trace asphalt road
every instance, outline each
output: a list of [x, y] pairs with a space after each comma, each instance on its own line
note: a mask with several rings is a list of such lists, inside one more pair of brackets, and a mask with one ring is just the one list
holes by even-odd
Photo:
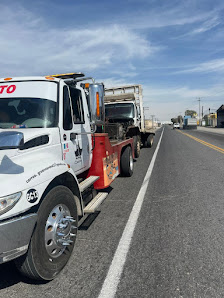
[[[158, 153], [140, 213], [115, 296], [116, 298], [131, 297], [224, 297], [224, 205], [223, 186], [224, 136], [200, 131], [176, 131], [167, 126], [164, 131]], [[98, 297], [110, 266], [117, 247], [140, 189], [162, 131], [160, 128], [156, 135], [153, 149], [142, 149], [140, 157], [134, 165], [134, 175], [130, 178], [117, 178], [111, 186], [109, 195], [101, 207], [101, 211], [89, 227], [85, 226], [79, 231], [74, 253], [70, 262], [55, 280], [47, 283], [34, 283], [20, 276], [12, 263], [0, 265], [0, 297], [69, 297], [93, 298]]]

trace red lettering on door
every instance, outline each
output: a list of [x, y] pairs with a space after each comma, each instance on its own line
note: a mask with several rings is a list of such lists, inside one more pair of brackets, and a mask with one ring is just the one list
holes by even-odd
[[13, 93], [15, 91], [16, 87], [16, 85], [11, 85], [7, 88], [6, 92], [9, 93]]
[[4, 90], [4, 89], [8, 87], [8, 85], [2, 85], [4, 86], [0, 86], [0, 94], [2, 94]]
[[16, 89], [16, 85], [9, 85], [11, 86], [6, 85], [2, 85], [1, 87], [0, 85], [0, 94], [2, 94], [6, 88], [6, 92], [9, 94], [13, 93]]

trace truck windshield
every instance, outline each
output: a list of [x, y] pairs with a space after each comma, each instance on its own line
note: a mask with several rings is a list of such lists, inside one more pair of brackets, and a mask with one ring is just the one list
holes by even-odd
[[57, 126], [56, 119], [57, 119], [56, 114], [56, 102], [49, 100], [41, 98], [0, 98], [0, 128], [7, 128], [5, 129], [12, 128], [42, 128], [53, 127]]
[[126, 118], [130, 119], [134, 118], [134, 105], [131, 103], [124, 103], [120, 104], [109, 104], [105, 105], [105, 116], [106, 118], [115, 119], [121, 119]]

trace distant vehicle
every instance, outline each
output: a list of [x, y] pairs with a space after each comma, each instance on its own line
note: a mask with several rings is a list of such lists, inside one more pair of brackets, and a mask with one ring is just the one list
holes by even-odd
[[183, 130], [184, 129], [188, 130], [191, 129], [197, 129], [197, 119], [195, 118], [190, 117], [192, 116], [184, 116]]
[[174, 123], [173, 125], [173, 129], [180, 129], [180, 124], [178, 123]]
[[148, 124], [144, 116], [143, 102], [142, 87], [141, 85], [129, 85], [131, 86], [126, 86], [106, 88], [105, 91], [104, 102], [105, 100], [105, 116], [106, 120], [105, 127], [105, 132], [108, 133], [109, 137], [115, 139], [119, 140], [123, 140], [133, 138], [134, 142], [134, 148], [135, 158], [139, 158], [141, 146], [147, 147], [151, 148], [153, 144], [155, 132], [154, 128]]

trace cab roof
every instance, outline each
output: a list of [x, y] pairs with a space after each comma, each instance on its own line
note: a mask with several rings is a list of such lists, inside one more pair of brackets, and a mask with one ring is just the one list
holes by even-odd
[[15, 81], [37, 81], [41, 80], [52, 81], [58, 81], [61, 79], [65, 80], [68, 79], [75, 79], [86, 76], [83, 74], [85, 73], [78, 72], [76, 73], [69, 73], [52, 75], [42, 76], [36, 76], [18, 77], [14, 77], [0, 78], [0, 83], [5, 83]]
[[5, 78], [0, 78], [0, 83], [2, 83], [6, 84], [11, 82], [26, 81], [58, 81], [61, 79], [53, 78], [49, 77], [51, 76], [46, 77], [42, 76], [29, 76], [25, 77], [21, 77]]

